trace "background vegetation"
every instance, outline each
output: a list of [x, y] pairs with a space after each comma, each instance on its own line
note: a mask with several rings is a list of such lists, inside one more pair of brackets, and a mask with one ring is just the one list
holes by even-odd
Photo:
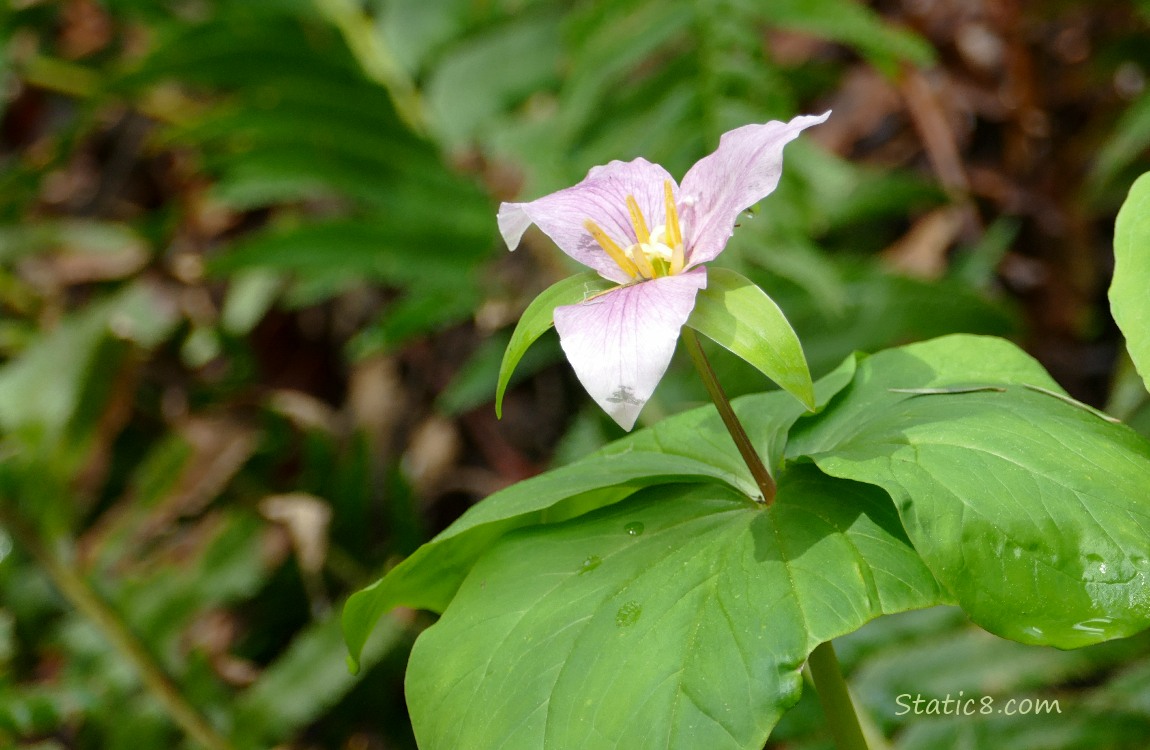
[[[542, 234], [511, 255], [497, 237], [493, 214], [500, 199], [530, 198], [577, 181], [594, 164], [643, 155], [680, 174], [730, 127], [833, 108], [831, 120], [791, 146], [781, 189], [745, 220], [724, 259], [774, 295], [798, 329], [817, 377], [849, 354], [956, 331], [1010, 335], [1034, 353], [1072, 394], [1150, 431], [1150, 410], [1105, 307], [1114, 215], [1130, 183], [1150, 162], [1150, 3], [998, 0], [365, 0], [16, 0], [0, 10], [0, 747], [141, 749], [178, 747], [413, 748], [401, 692], [406, 650], [428, 618], [404, 612], [381, 627], [358, 677], [348, 674], [336, 615], [342, 600], [493, 490], [594, 449], [619, 433], [587, 400], [550, 337], [525, 358], [499, 423], [491, 408], [497, 367], [510, 327], [532, 296], [571, 270]], [[1023, 647], [972, 629], [956, 611], [940, 609], [879, 620], [839, 646], [862, 702], [896, 747], [1141, 748], [1150, 732], [1150, 639], [1131, 639], [1073, 652]], [[982, 719], [894, 716], [898, 693], [958, 693], [1060, 698], [1062, 714]], [[807, 696], [775, 732], [776, 747], [826, 748], [816, 701]], [[649, 420], [704, 402], [705, 396], [679, 362], [644, 413]], [[764, 380], [719, 350], [712, 355], [732, 393], [761, 390]]]

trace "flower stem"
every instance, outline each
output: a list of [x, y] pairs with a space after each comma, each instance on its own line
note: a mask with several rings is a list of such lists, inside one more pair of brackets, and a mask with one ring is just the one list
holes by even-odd
[[17, 514], [0, 503], [0, 523], [47, 574], [57, 589], [73, 607], [95, 625], [112, 647], [124, 658], [134, 666], [145, 686], [164, 707], [174, 722], [199, 745], [210, 750], [232, 750], [232, 744], [216, 731], [196, 708], [190, 704], [153, 656], [110, 606], [99, 596], [77, 572], [58, 558], [43, 541], [33, 527]]
[[[807, 663], [813, 681], [838, 750], [869, 750], [846, 684], [841, 672], [832, 644], [828, 641], [817, 646], [811, 654]], [[763, 502], [769, 506], [775, 498], [776, 486], [738, 419], [709, 362], [694, 331], [684, 326], [682, 335], [692, 360], [723, 421], [763, 494]]]
[[809, 657], [807, 664], [835, 744], [838, 750], [869, 750], [855, 709], [831, 642], [827, 641], [816, 647]]
[[685, 326], [681, 331], [689, 354], [711, 398], [762, 494], [762, 502], [769, 506], [774, 500], [776, 493], [776, 485], [752, 444], [745, 430], [735, 414], [727, 397], [722, 389], [694, 331]]

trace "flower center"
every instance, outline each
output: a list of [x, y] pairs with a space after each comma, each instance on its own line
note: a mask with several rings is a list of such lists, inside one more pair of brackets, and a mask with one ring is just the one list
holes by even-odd
[[627, 195], [626, 203], [637, 241], [624, 249], [607, 235], [594, 221], [587, 219], [584, 226], [613, 261], [632, 279], [649, 279], [680, 273], [685, 265], [685, 256], [681, 226], [674, 200], [671, 181], [667, 180], [664, 184], [666, 223], [655, 227], [654, 231], [649, 230], [644, 216], [633, 195]]

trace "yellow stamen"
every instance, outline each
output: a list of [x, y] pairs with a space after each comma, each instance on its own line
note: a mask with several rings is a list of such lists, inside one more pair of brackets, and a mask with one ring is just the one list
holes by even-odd
[[682, 240], [677, 210], [673, 195], [671, 180], [666, 180], [664, 184], [665, 188], [665, 199], [667, 244], [673, 249], [681, 244]]
[[632, 223], [636, 233], [637, 243], [644, 244], [650, 243], [650, 234], [641, 211], [633, 195], [626, 196], [626, 203], [629, 210]]
[[671, 180], [664, 180], [665, 194], [666, 227], [667, 243], [673, 252], [670, 263], [670, 274], [677, 274], [682, 271], [685, 264], [685, 255], [680, 223], [674, 199]]
[[619, 245], [612, 240], [605, 232], [589, 219], [584, 221], [584, 226], [613, 261], [626, 273], [632, 278], [636, 278], [639, 274], [639, 269]]
[[642, 245], [636, 244], [629, 248], [631, 258], [643, 276], [649, 279], [656, 276], [652, 263]]

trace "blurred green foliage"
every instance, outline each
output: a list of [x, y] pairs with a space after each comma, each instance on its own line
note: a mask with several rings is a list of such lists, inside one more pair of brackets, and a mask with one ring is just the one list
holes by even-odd
[[[617, 434], [585, 401], [547, 337], [520, 364], [502, 425], [491, 414], [500, 355], [513, 322], [535, 294], [570, 270], [538, 235], [514, 256], [500, 247], [493, 220], [497, 201], [565, 187], [597, 163], [643, 155], [679, 174], [733, 126], [830, 108], [856, 130], [792, 145], [782, 186], [739, 230], [724, 261], [764, 286], [796, 325], [816, 376], [850, 353], [955, 331], [1027, 335], [1040, 349], [1054, 309], [1071, 337], [1115, 348], [1090, 275], [1104, 274], [1109, 225], [1132, 177], [1148, 168], [1146, 3], [1067, 1], [1016, 22], [1052, 44], [1033, 51], [1042, 63], [1083, 33], [1092, 47], [1047, 107], [1052, 133], [1026, 141], [1034, 160], [1014, 167], [1015, 120], [989, 107], [953, 125], [971, 179], [966, 187], [947, 182], [913, 112], [901, 104], [910, 75], [963, 70], [962, 47], [899, 3], [609, 0], [314, 0], [23, 0], [0, 8], [0, 616], [0, 746], [63, 748], [196, 747], [186, 734], [198, 717], [225, 747], [412, 747], [402, 696], [402, 666], [422, 616], [395, 617], [376, 633], [358, 677], [348, 674], [334, 614], [342, 598], [419, 544], [479, 496], [548, 465], [580, 457]], [[1072, 656], [1010, 645], [1038, 665], [998, 691], [1037, 687], [1078, 701], [1063, 744], [1035, 738], [1053, 724], [1019, 718], [1007, 727], [1015, 747], [1136, 747], [1122, 738], [1146, 725], [1144, 643], [1116, 655], [1099, 647]], [[894, 645], [906, 638], [972, 672], [1003, 644], [979, 641], [948, 615], [925, 613], [861, 631], [857, 686], [885, 732], [904, 728], [889, 719], [892, 675], [917, 663]], [[931, 273], [908, 273], [897, 244], [931, 219], [964, 213]], [[898, 746], [978, 742], [981, 724], [907, 723]], [[701, 387], [673, 371], [647, 411], [653, 419], [701, 401]], [[1111, 395], [1115, 410], [1146, 431], [1146, 392], [1124, 375]], [[779, 731], [794, 747], [825, 747], [805, 700]], [[715, 364], [732, 395], [765, 388], [761, 375], [716, 351]], [[1035, 277], [1078, 270], [1070, 297], [1035, 291]], [[1074, 239], [1052, 251], [1050, 220]], [[954, 79], [993, 89], [979, 72]], [[945, 664], [931, 678], [949, 686]]]

